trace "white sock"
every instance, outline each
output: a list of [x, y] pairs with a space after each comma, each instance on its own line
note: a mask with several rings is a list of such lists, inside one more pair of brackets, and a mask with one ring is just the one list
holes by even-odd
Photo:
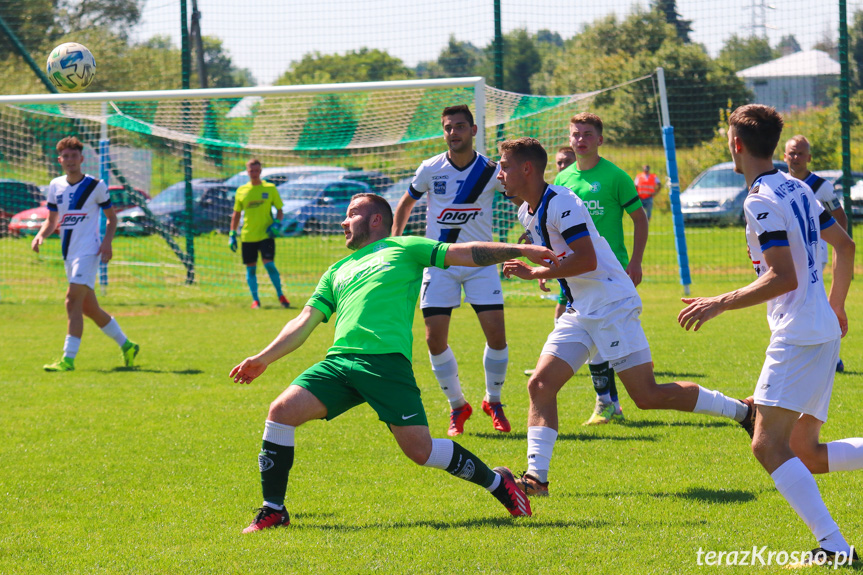
[[613, 400], [613, 403], [615, 407], [615, 411], [618, 412], [622, 411], [621, 410], [621, 407], [619, 401], [620, 400]]
[[495, 477], [492, 483], [492, 484], [487, 487], [486, 486], [487, 491], [492, 492], [499, 486], [502, 480], [500, 475], [496, 473], [495, 472]]
[[461, 407], [465, 402], [464, 396], [462, 392], [458, 375], [458, 364], [451, 348], [447, 347], [445, 351], [438, 355], [429, 354], [432, 370], [444, 394], [447, 398], [452, 408]]
[[540, 482], [544, 483], [548, 481], [548, 474], [554, 445], [558, 435], [557, 431], [548, 427], [536, 426], [528, 427], [527, 440], [528, 438], [528, 472], [537, 477]]
[[114, 318], [112, 317], [109, 323], [101, 328], [104, 334], [113, 339], [119, 346], [123, 346], [127, 340], [121, 328]]
[[830, 472], [837, 471], [850, 471], [863, 468], [863, 438], [848, 438], [827, 443], [828, 459], [828, 469]]
[[442, 439], [432, 438], [432, 447], [430, 455], [424, 466], [444, 470], [446, 470], [452, 460], [454, 450], [453, 441], [448, 439]]
[[284, 446], [295, 446], [294, 437], [295, 427], [267, 420], [265, 424], [265, 429], [263, 435], [263, 440], [267, 441], [274, 444]]
[[284, 505], [273, 503], [264, 500], [263, 505], [279, 511], [284, 509]]
[[597, 395], [597, 399], [602, 403], [607, 405], [608, 404], [612, 402], [611, 397], [609, 392], [605, 392], [607, 393], [599, 394]]
[[778, 491], [789, 503], [801, 518], [819, 542], [828, 539], [834, 546], [841, 544], [842, 548], [828, 548], [832, 551], [848, 551], [850, 547], [839, 532], [838, 526], [831, 516], [822, 499], [813, 475], [797, 457], [793, 457], [778, 467], [771, 475]]
[[747, 406], [741, 401], [724, 396], [722, 393], [699, 386], [699, 393], [693, 413], [702, 413], [732, 419], [739, 422], [745, 418], [748, 411]]
[[502, 387], [505, 381], [508, 363], [508, 347], [504, 347], [501, 351], [490, 348], [486, 343], [483, 356], [483, 363], [485, 372], [486, 392], [487, 400], [491, 403], [500, 403], [501, 393]]
[[75, 358], [78, 352], [80, 346], [81, 340], [80, 338], [69, 335], [68, 334], [65, 338], [63, 350], [63, 356], [71, 359]]

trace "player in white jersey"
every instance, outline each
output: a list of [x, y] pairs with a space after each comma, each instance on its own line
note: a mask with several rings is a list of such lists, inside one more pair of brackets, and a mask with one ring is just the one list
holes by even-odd
[[[766, 303], [771, 337], [755, 394], [756, 413], [752, 452], [771, 477], [777, 489], [808, 526], [820, 545], [813, 553], [827, 561], [836, 561], [835, 554], [848, 554], [852, 551], [825, 505], [812, 474], [863, 468], [863, 438], [844, 439], [824, 444], [819, 441], [820, 428], [826, 420], [840, 340], [848, 328], [844, 305], [852, 277], [855, 245], [830, 214], [822, 209], [807, 185], [773, 168], [772, 157], [784, 125], [781, 116], [771, 107], [753, 104], [740, 107], [729, 116], [728, 140], [736, 171], [744, 175], [750, 190], [744, 204], [747, 243], [758, 278], [750, 284], [732, 292], [709, 298], [683, 298], [687, 306], [677, 318], [683, 328], [697, 330], [707, 321], [726, 311]], [[822, 237], [835, 248], [835, 260], [829, 298], [825, 293], [822, 277], [823, 264], [817, 245]]]
[[635, 403], [640, 409], [670, 409], [722, 416], [739, 422], [748, 430], [751, 426], [752, 403], [730, 398], [688, 381], [658, 385], [654, 376], [649, 345], [640, 324], [641, 302], [634, 285], [604, 238], [599, 235], [588, 210], [580, 199], [565, 187], [548, 185], [543, 178], [548, 156], [539, 141], [530, 137], [501, 142], [500, 179], [507, 195], [520, 205], [518, 218], [530, 235], [529, 240], [550, 249], [561, 261], [559, 266], [548, 272], [519, 260], [505, 261], [503, 274], [524, 279], [558, 279], [568, 301], [566, 311], [558, 320], [544, 346], [528, 385], [530, 404], [528, 416], [528, 469], [516, 482], [529, 495], [547, 495], [550, 460], [558, 432], [557, 394], [569, 378], [592, 357], [598, 354], [609, 361]]
[[[83, 319], [85, 315], [91, 319], [120, 346], [125, 366], [132, 366], [140, 347], [127, 339], [116, 320], [99, 306], [94, 289], [96, 276], [100, 262], [107, 263], [112, 257], [112, 241], [117, 222], [107, 187], [103, 181], [82, 173], [83, 145], [76, 137], [66, 137], [57, 144], [58, 160], [66, 174], [51, 181], [47, 195], [48, 217], [30, 246], [37, 254], [45, 240], [59, 227], [61, 238], [61, 249], [69, 283], [66, 296], [68, 327], [61, 360], [43, 366], [46, 371], [72, 371], [83, 332]], [[99, 209], [104, 212], [107, 222], [104, 239], [100, 239]]]
[[[840, 227], [847, 230], [847, 217], [835, 192], [834, 184], [813, 173], [808, 169], [808, 165], [812, 158], [810, 144], [807, 138], [801, 135], [795, 135], [786, 142], [785, 147], [784, 158], [789, 168], [789, 173], [794, 177], [804, 182], [810, 187], [821, 204], [832, 216]], [[822, 240], [819, 245], [823, 262], [826, 266], [828, 255], [827, 243]], [[840, 358], [837, 362], [836, 371], [840, 372], [844, 371], [844, 364]]]
[[[425, 268], [420, 305], [425, 321], [427, 342], [432, 369], [451, 406], [449, 436], [461, 435], [472, 410], [461, 389], [456, 358], [447, 341], [452, 309], [460, 306], [463, 287], [466, 302], [472, 305], [486, 338], [483, 360], [486, 389], [482, 404], [483, 411], [491, 417], [494, 429], [507, 433], [512, 429], [504, 413], [501, 395], [508, 364], [508, 350], [505, 332], [502, 288], [496, 265], [480, 268], [451, 267], [447, 269]], [[473, 241], [492, 241], [492, 209], [495, 191], [500, 189], [496, 176], [499, 170], [497, 164], [473, 149], [473, 140], [478, 128], [468, 107], [460, 105], [445, 108], [442, 114], [442, 124], [448, 151], [422, 162], [410, 187], [398, 204], [394, 215], [393, 236], [401, 236], [415, 202], [428, 192], [428, 204], [426, 237], [450, 243]]]

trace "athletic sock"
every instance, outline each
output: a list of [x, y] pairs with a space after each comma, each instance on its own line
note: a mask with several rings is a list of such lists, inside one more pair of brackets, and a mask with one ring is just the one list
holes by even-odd
[[462, 406], [466, 403], [461, 387], [458, 375], [458, 364], [451, 348], [447, 347], [445, 351], [438, 355], [429, 354], [431, 364], [431, 368], [438, 382], [440, 387], [450, 403], [451, 408], [455, 409]]
[[699, 392], [695, 408], [693, 409], [693, 413], [702, 413], [721, 417], [725, 417], [740, 422], [744, 420], [748, 412], [748, 407], [741, 401], [724, 396], [722, 393], [699, 386]]
[[489, 403], [500, 403], [502, 387], [505, 381], [508, 363], [508, 347], [498, 350], [492, 349], [486, 343], [483, 355], [483, 363], [485, 372], [486, 394]]
[[113, 316], [107, 325], [101, 328], [104, 334], [113, 339], [121, 348], [126, 343], [127, 339], [121, 328]]
[[263, 264], [267, 271], [273, 285], [276, 291], [277, 296], [280, 297], [283, 295], [282, 290], [280, 275], [273, 261], [271, 261]]
[[63, 357], [73, 360], [76, 356], [79, 350], [81, 339], [70, 335], [67, 335], [65, 338], [63, 350]]
[[616, 385], [615, 373], [613, 369], [609, 367], [609, 393], [612, 403], [614, 403], [616, 407], [619, 407], [618, 398], [618, 391]]
[[[778, 467], [771, 475], [777, 489], [788, 502], [801, 518], [819, 542], [827, 539], [832, 547], [826, 548], [832, 551], [849, 551], [849, 548], [824, 503], [813, 476], [798, 457], [793, 457]], [[832, 548], [838, 546], [842, 548]]]
[[499, 480], [498, 476], [483, 462], [476, 456], [452, 440], [432, 438], [432, 449], [428, 460], [423, 466], [445, 470], [452, 475], [466, 480], [481, 486], [489, 490], [493, 490]]
[[263, 497], [265, 504], [278, 509], [284, 502], [290, 470], [293, 464], [294, 454], [294, 433], [295, 427], [266, 420], [261, 451], [258, 458], [260, 471]]
[[828, 461], [828, 469], [830, 472], [837, 471], [850, 471], [863, 468], [863, 438], [848, 438], [827, 443]]
[[548, 481], [548, 474], [554, 445], [558, 435], [558, 432], [552, 428], [539, 426], [530, 426], [527, 433], [528, 445], [527, 457], [528, 467], [527, 471], [532, 475], [538, 478], [540, 482], [544, 483]]
[[246, 266], [246, 277], [247, 283], [251, 293], [252, 299], [255, 301], [259, 301], [258, 292], [258, 286], [256, 274], [256, 266]]
[[589, 368], [594, 388], [597, 395], [603, 403], [611, 403], [610, 389], [614, 372], [610, 369], [608, 361], [596, 364], [589, 364]]

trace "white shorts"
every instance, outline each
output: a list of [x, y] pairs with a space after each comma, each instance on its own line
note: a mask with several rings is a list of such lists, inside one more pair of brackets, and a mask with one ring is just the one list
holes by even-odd
[[501, 283], [497, 266], [473, 267], [454, 266], [447, 269], [435, 268], [425, 268], [423, 275], [420, 308], [454, 308], [460, 306], [463, 285], [465, 295], [464, 302], [476, 305], [502, 305], [504, 302]]
[[95, 283], [101, 259], [100, 254], [93, 255], [79, 256], [65, 261], [65, 268], [68, 281], [71, 284], [80, 284], [89, 286], [91, 289], [95, 289]]
[[798, 346], [780, 342], [771, 342], [766, 352], [766, 358], [754, 394], [754, 402], [759, 405], [774, 406], [810, 415], [826, 423], [841, 340], [838, 338], [827, 343], [805, 346]]
[[572, 344], [579, 344], [588, 350], [592, 359], [599, 357], [608, 362], [611, 368], [620, 371], [651, 361], [648, 342], [638, 319], [642, 308], [638, 297], [631, 297], [605, 306], [588, 315], [582, 315], [569, 309], [558, 320], [554, 329], [549, 335], [541, 353], [555, 356], [568, 362], [575, 372], [585, 360], [577, 354], [573, 354], [572, 349], [579, 347]]

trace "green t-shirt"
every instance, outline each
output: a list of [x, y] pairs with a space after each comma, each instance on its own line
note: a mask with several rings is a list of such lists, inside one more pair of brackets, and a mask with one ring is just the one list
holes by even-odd
[[336, 316], [334, 343], [327, 352], [327, 356], [350, 353], [375, 354], [401, 353], [410, 361], [412, 357], [412, 326], [424, 268], [432, 266], [443, 268], [445, 255], [450, 245], [421, 237], [402, 237], [385, 238], [366, 246], [331, 266], [322, 276], [314, 293], [306, 304], [322, 312], [327, 322], [334, 312]]
[[273, 223], [272, 208], [282, 209], [283, 203], [275, 185], [263, 180], [260, 185], [255, 186], [248, 182], [237, 189], [233, 211], [244, 212], [241, 234], [241, 242], [258, 242], [268, 239], [267, 228]]
[[629, 264], [629, 257], [624, 241], [622, 219], [624, 209], [628, 214], [643, 207], [632, 179], [626, 172], [604, 158], [600, 158], [596, 166], [589, 170], [579, 171], [576, 163], [559, 173], [553, 183], [569, 188], [582, 200], [588, 209], [599, 234], [606, 239], [615, 255], [624, 268]]

